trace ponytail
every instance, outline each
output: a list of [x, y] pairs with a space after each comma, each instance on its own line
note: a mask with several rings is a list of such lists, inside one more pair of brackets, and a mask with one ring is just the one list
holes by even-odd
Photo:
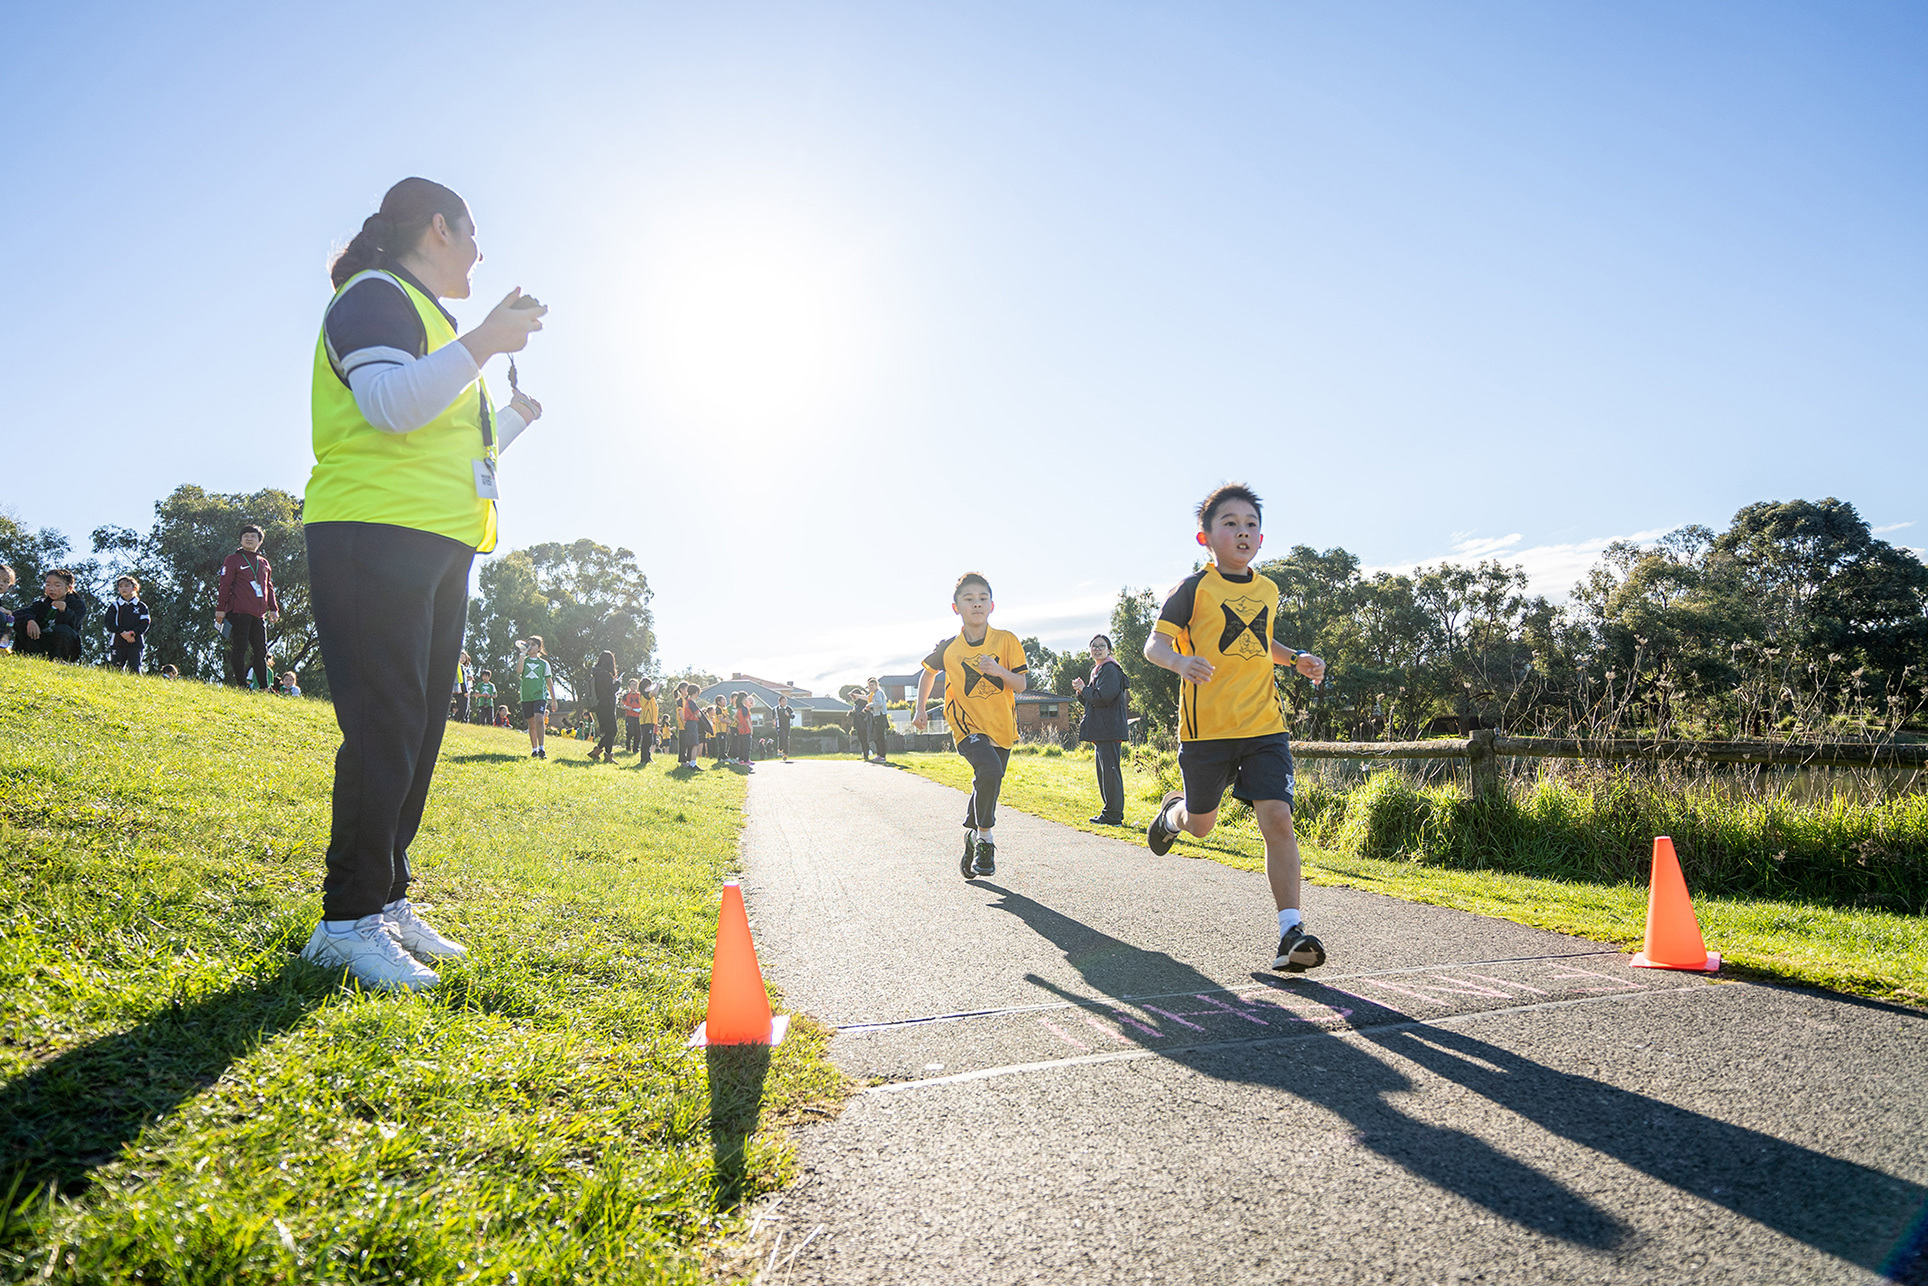
[[414, 248], [439, 213], [450, 223], [470, 216], [466, 204], [458, 194], [441, 184], [419, 177], [408, 177], [391, 187], [384, 197], [379, 211], [365, 220], [361, 229], [330, 263], [330, 277], [337, 290], [358, 272], [387, 267]]

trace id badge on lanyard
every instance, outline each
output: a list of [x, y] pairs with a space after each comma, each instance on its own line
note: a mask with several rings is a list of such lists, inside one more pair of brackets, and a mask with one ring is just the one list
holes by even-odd
[[[477, 498], [498, 502], [500, 498], [497, 474], [497, 454], [492, 428], [493, 410], [484, 387], [479, 393], [481, 401], [482, 436], [485, 453], [483, 457], [471, 460]], [[511, 383], [513, 388], [515, 380], [512, 363]]]

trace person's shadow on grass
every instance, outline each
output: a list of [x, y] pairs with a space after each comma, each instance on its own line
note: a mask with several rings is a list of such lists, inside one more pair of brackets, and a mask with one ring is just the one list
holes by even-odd
[[[1437, 1187], [1458, 1194], [1525, 1228], [1602, 1251], [1624, 1245], [1633, 1234], [1629, 1224], [1577, 1191], [1467, 1132], [1415, 1120], [1388, 1100], [1419, 1087], [1402, 1062], [1476, 1093], [1545, 1130], [1671, 1186], [1726, 1208], [1834, 1256], [1903, 1281], [1927, 1280], [1928, 1264], [1907, 1244], [1910, 1222], [1928, 1206], [1928, 1187], [1585, 1076], [1562, 1072], [1455, 1029], [1413, 1021], [1400, 1012], [1302, 976], [1288, 986], [1275, 975], [1255, 973], [1251, 977], [1285, 997], [1351, 1010], [1351, 1037], [1309, 1027], [1276, 1035], [1252, 1026], [1249, 1040], [1157, 1037], [1117, 1018], [1117, 1006], [1066, 991], [1033, 974], [1027, 980], [1091, 1014], [1133, 1041], [1209, 1077], [1277, 1089], [1317, 1105], [1351, 1123], [1363, 1145]], [[1013, 914], [1060, 949], [1089, 985], [1111, 999], [1226, 994], [1221, 984], [1165, 953], [1142, 950], [986, 880], [1003, 898], [993, 908]]]
[[0, 1087], [0, 1187], [14, 1187], [16, 1199], [48, 1186], [71, 1198], [86, 1190], [94, 1170], [114, 1160], [145, 1126], [171, 1114], [184, 1102], [214, 1084], [234, 1062], [296, 1024], [340, 988], [339, 976], [292, 958], [266, 978], [245, 978], [218, 992], [163, 1008], [129, 1030], [93, 1039], [65, 1051]]

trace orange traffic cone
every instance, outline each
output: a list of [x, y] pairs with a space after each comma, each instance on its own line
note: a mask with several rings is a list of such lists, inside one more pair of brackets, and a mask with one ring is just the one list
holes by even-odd
[[725, 880], [714, 955], [707, 1017], [690, 1041], [691, 1048], [712, 1045], [777, 1045], [787, 1032], [788, 1014], [773, 1019], [750, 932], [739, 880]]
[[1639, 967], [1715, 972], [1720, 967], [1720, 955], [1706, 950], [1670, 836], [1655, 838], [1650, 879], [1650, 894], [1644, 948], [1630, 962]]

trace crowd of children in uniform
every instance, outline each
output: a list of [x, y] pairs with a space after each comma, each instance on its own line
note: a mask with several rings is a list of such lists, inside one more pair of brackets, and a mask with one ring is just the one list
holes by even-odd
[[[251, 523], [241, 529], [239, 548], [224, 561], [217, 587], [215, 625], [228, 642], [227, 677], [235, 685], [287, 696], [300, 696], [298, 675], [293, 671], [273, 673], [264, 629], [279, 620], [279, 605], [268, 560], [259, 554], [262, 530]], [[44, 575], [41, 595], [17, 610], [0, 605], [0, 649], [70, 663], [82, 660], [89, 606], [73, 570], [55, 567]], [[152, 609], [140, 598], [141, 584], [129, 573], [115, 580], [115, 597], [102, 612], [101, 627], [105, 633], [107, 667], [133, 674], [143, 673], [146, 637], [153, 623]], [[0, 565], [0, 603], [11, 596], [18, 577], [12, 566]], [[153, 671], [163, 678], [180, 678], [178, 666], [167, 664]]]

